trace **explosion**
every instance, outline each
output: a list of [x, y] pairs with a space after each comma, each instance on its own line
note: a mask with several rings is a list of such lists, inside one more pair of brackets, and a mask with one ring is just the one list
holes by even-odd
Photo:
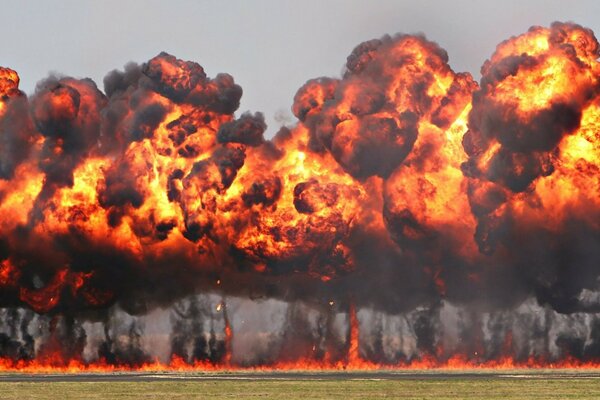
[[[292, 110], [298, 121], [266, 140], [266, 122], [260, 112], [235, 115], [243, 91], [227, 73], [210, 78], [199, 64], [162, 53], [142, 65], [132, 63], [105, 76], [103, 92], [89, 79], [51, 76], [39, 83], [31, 97], [20, 91], [17, 72], [0, 67], [0, 368], [28, 371], [109, 371], [117, 369], [325, 368], [579, 366], [600, 366], [600, 45], [590, 30], [571, 23], [553, 23], [549, 28], [535, 27], [500, 44], [482, 67], [479, 85], [469, 73], [454, 73], [444, 50], [421, 35], [399, 35], [363, 42], [348, 56], [343, 77], [310, 79], [296, 94]], [[165, 334], [167, 345], [161, 357], [151, 351]], [[273, 317], [266, 323], [251, 322], [258, 310]], [[147, 324], [161, 325], [153, 333]]]

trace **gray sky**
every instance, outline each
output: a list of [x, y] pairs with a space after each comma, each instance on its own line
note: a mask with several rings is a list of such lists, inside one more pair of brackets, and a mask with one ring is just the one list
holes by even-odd
[[103, 88], [102, 79], [109, 70], [120, 68], [129, 61], [143, 62], [164, 50], [180, 58], [199, 62], [212, 78], [219, 72], [229, 72], [244, 89], [240, 110], [263, 111], [269, 124], [269, 136], [277, 130], [278, 125], [273, 118], [278, 111], [291, 117], [290, 107], [296, 90], [308, 79], [320, 76], [339, 76], [348, 53], [359, 43], [385, 34], [422, 32], [449, 52], [451, 66], [457, 71], [470, 71], [478, 78], [480, 66], [502, 40], [525, 31], [532, 25], [546, 25], [555, 20], [573, 21], [590, 28], [600, 35], [600, 0], [512, 0], [490, 1], [457, 0], [453, 1], [357, 1], [343, 0], [261, 1], [109, 0], [99, 1], [68, 0], [62, 1], [0, 0], [3, 17], [0, 23], [0, 64], [17, 70], [21, 77], [21, 88], [31, 94], [37, 81], [52, 71], [76, 77], [91, 77]]

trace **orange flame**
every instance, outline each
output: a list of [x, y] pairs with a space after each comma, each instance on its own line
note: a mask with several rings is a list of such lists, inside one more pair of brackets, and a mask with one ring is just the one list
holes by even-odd
[[[331, 309], [336, 304], [331, 293], [368, 282], [373, 307], [395, 310], [440, 303], [512, 306], [535, 294], [538, 301], [566, 314], [584, 308], [578, 296], [585, 290], [598, 290], [597, 253], [589, 252], [600, 229], [600, 81], [599, 44], [591, 31], [573, 24], [556, 23], [547, 28], [538, 27], [501, 43], [483, 67], [479, 86], [468, 73], [454, 73], [442, 48], [420, 36], [400, 35], [364, 42], [351, 53], [342, 78], [309, 80], [296, 94], [292, 109], [299, 121], [293, 128], [284, 128], [271, 140], [264, 140], [266, 126], [262, 113], [235, 116], [242, 90], [227, 73], [209, 79], [200, 65], [162, 53], [144, 64], [108, 74], [104, 94], [88, 79], [48, 78], [30, 99], [18, 90], [19, 75], [9, 68], [0, 68], [0, 296], [9, 305], [53, 314], [88, 311], [120, 304], [154, 307], [217, 286], [225, 293], [296, 299], [323, 293]], [[279, 362], [249, 369], [312, 369], [449, 368], [598, 368], [598, 364], [565, 356], [558, 361], [533, 356], [524, 361], [507, 356], [485, 361], [477, 337], [475, 357], [459, 354], [445, 358], [441, 344], [434, 355], [422, 354], [395, 365], [382, 365], [362, 359], [356, 303], [350, 307], [347, 356], [339, 362], [327, 353], [324, 358]], [[225, 317], [225, 355], [221, 363], [188, 363], [176, 356], [167, 364], [110, 365], [104, 360], [86, 363], [75, 355], [64, 356], [52, 342], [33, 361], [2, 359], [0, 369], [39, 372], [244, 369], [232, 357], [233, 328], [224, 301], [217, 308]], [[512, 332], [505, 338], [505, 354], [511, 354]], [[499, 293], [500, 283], [510, 286], [510, 293]]]

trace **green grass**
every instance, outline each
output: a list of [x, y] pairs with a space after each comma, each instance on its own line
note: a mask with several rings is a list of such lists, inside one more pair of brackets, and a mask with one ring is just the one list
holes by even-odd
[[534, 377], [522, 378], [510, 378], [486, 377], [474, 378], [454, 377], [449, 379], [431, 378], [422, 379], [378, 380], [374, 379], [362, 380], [303, 380], [283, 379], [245, 380], [241, 379], [229, 380], [197, 380], [137, 382], [22, 382], [16, 383], [0, 382], [0, 398], [4, 400], [47, 399], [215, 399], [259, 398], [264, 399], [330, 399], [334, 398], [351, 399], [397, 398], [402, 399], [549, 399], [600, 399], [600, 378], [579, 378], [575, 377], [543, 379]]

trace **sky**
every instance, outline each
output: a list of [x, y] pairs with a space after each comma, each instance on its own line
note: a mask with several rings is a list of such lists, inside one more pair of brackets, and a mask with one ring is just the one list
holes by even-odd
[[69, 0], [58, 1], [0, 0], [3, 17], [0, 23], [0, 65], [15, 69], [21, 77], [21, 89], [29, 94], [33, 93], [36, 83], [52, 72], [79, 78], [90, 77], [103, 89], [103, 77], [112, 69], [120, 69], [129, 61], [141, 63], [164, 51], [183, 59], [199, 62], [211, 78], [220, 72], [230, 73], [245, 91], [238, 114], [246, 110], [263, 112], [269, 125], [267, 136], [274, 134], [282, 124], [294, 121], [290, 110], [295, 92], [309, 79], [321, 76], [340, 76], [347, 57], [355, 46], [364, 41], [395, 33], [422, 33], [447, 50], [453, 70], [471, 72], [478, 80], [480, 66], [493, 52], [497, 44], [511, 36], [525, 32], [531, 25], [547, 25], [554, 21], [572, 21], [590, 28], [600, 35], [600, 0], [512, 0], [396, 1], [312, 0], [295, 1], [271, 0], [205, 1], [105, 0], [101, 1]]

